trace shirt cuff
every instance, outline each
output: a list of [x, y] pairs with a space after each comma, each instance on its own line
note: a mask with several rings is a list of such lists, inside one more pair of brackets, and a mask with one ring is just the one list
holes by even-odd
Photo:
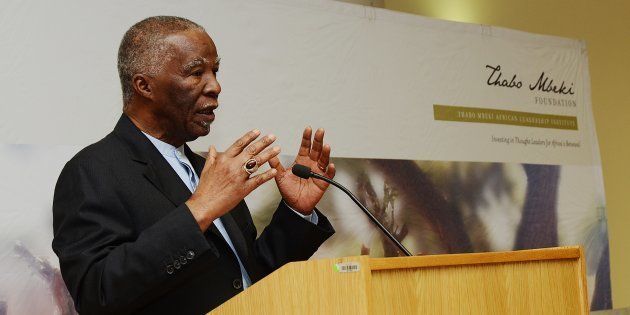
[[292, 208], [283, 200], [284, 204], [295, 213], [304, 219], [316, 225], [318, 224], [318, 216], [316, 212], [314, 211], [309, 215], [304, 215], [301, 213], [297, 211]]

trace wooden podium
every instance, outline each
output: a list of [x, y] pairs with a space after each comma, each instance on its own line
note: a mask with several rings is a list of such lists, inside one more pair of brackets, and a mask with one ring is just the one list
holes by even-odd
[[287, 264], [214, 310], [209, 314], [445, 314], [589, 314], [586, 284], [584, 255], [580, 246], [506, 252], [436, 255], [388, 258], [371, 258], [364, 256], [314, 260]]

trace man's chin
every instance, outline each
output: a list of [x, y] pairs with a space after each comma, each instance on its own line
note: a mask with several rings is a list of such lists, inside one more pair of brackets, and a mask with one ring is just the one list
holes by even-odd
[[204, 126], [206, 127], [201, 127], [201, 132], [198, 137], [200, 137], [208, 135], [211, 129], [211, 125], [212, 124], [208, 123]]
[[192, 139], [187, 141], [193, 141], [200, 137], [207, 136], [209, 133], [211, 128], [210, 123], [207, 123], [203, 125], [195, 122], [189, 133], [189, 138], [193, 138]]

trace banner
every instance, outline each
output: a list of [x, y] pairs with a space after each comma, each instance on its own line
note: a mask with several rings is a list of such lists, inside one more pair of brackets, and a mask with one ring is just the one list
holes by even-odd
[[[591, 107], [587, 49], [582, 41], [527, 33], [495, 27], [442, 21], [384, 10], [324, 0], [218, 1], [151, 2], [151, 9], [134, 11], [127, 2], [86, 3], [69, 0], [60, 12], [59, 5], [10, 2], [1, 6], [16, 13], [6, 17], [1, 35], [15, 39], [11, 46], [4, 44], [0, 64], [0, 84], [8, 88], [0, 114], [0, 165], [3, 174], [10, 174], [2, 184], [0, 264], [0, 310], [19, 313], [41, 313], [55, 304], [61, 314], [69, 312], [68, 299], [63, 293], [56, 258], [50, 250], [52, 189], [63, 163], [84, 146], [99, 139], [111, 130], [121, 111], [119, 85], [115, 67], [117, 45], [128, 26], [151, 14], [182, 15], [203, 25], [215, 41], [222, 61], [218, 79], [224, 88], [210, 135], [191, 144], [196, 151], [205, 152], [211, 143], [224, 150], [240, 135], [254, 127], [277, 135], [287, 165], [297, 151], [303, 126], [324, 127], [338, 171], [336, 180], [348, 186], [408, 249], [421, 255], [512, 250], [565, 245], [583, 245], [586, 251], [588, 290], [593, 310], [611, 308], [606, 208], [598, 145]], [[320, 248], [313, 258], [368, 254], [374, 257], [399, 255], [396, 250], [345, 195], [331, 188], [317, 207], [330, 218], [337, 233]], [[273, 183], [269, 182], [246, 198], [261, 233], [280, 197]], [[33, 72], [41, 75], [38, 93], [24, 93]], [[35, 40], [55, 48], [43, 56], [31, 43]], [[58, 13], [68, 18], [59, 22]]]

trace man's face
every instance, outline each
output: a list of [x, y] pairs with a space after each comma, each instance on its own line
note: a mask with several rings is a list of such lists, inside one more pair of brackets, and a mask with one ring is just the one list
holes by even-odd
[[218, 98], [221, 88], [216, 77], [219, 66], [219, 60], [215, 46], [211, 38], [202, 30], [189, 30], [170, 35], [164, 39], [165, 44], [170, 45], [171, 58], [165, 61], [164, 67], [152, 81], [153, 102], [155, 107], [151, 109], [160, 124], [166, 138], [178, 143], [192, 141], [209, 133], [210, 125], [215, 117], [213, 111], [218, 105]]

